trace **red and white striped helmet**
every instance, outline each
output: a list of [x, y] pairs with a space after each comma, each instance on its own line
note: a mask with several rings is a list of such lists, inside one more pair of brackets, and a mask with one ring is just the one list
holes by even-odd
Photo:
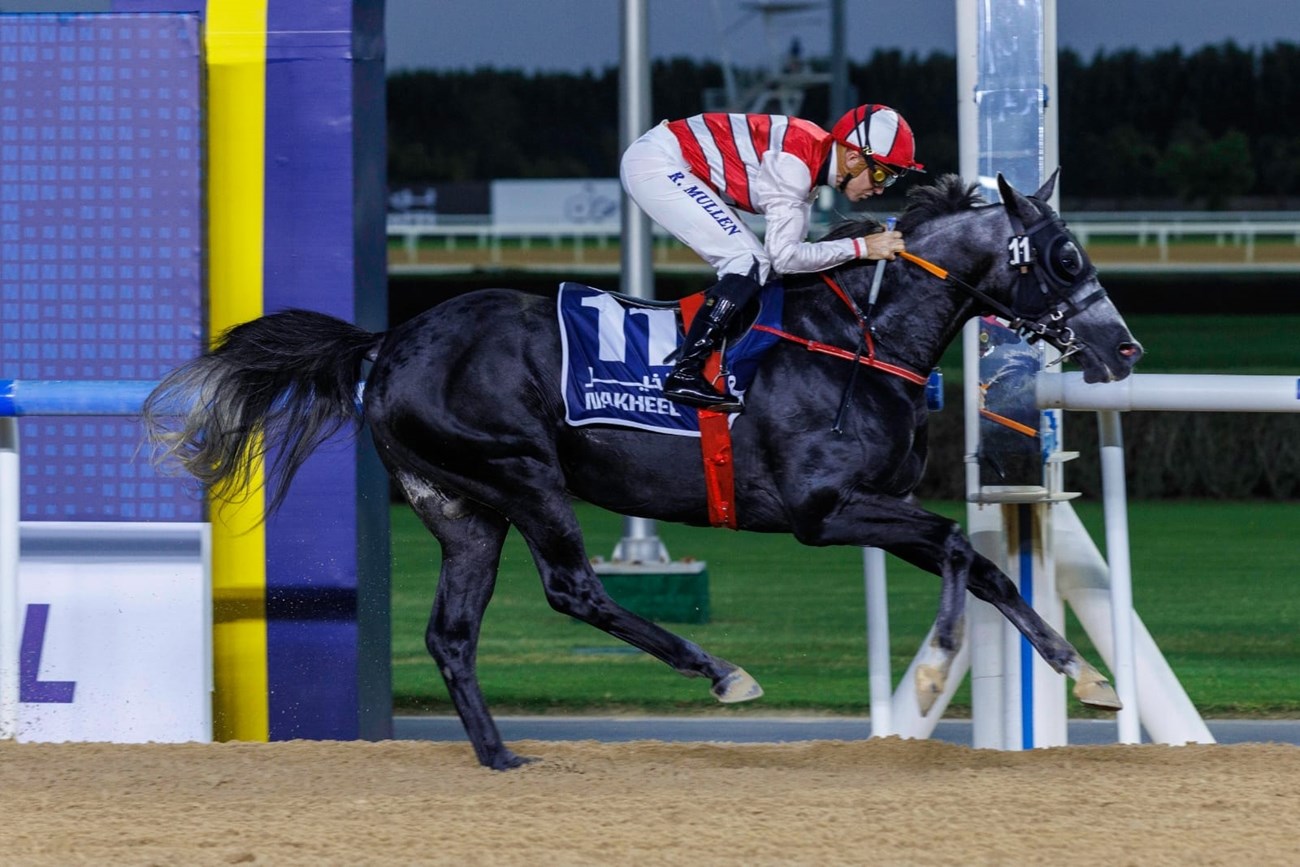
[[855, 150], [860, 150], [877, 161], [893, 168], [907, 170], [923, 170], [925, 166], [915, 161], [914, 142], [912, 130], [901, 114], [888, 106], [876, 104], [864, 104], [849, 111], [836, 122], [830, 132], [835, 140]]

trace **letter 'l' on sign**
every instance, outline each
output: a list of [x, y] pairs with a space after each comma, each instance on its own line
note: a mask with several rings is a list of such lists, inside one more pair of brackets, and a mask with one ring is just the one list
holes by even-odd
[[19, 701], [23, 703], [73, 703], [76, 681], [40, 681], [39, 676], [40, 663], [49, 615], [50, 604], [30, 604], [27, 606], [19, 659]]

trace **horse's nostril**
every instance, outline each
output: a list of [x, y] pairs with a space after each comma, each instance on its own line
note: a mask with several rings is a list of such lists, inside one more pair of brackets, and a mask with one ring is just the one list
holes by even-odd
[[1119, 344], [1118, 351], [1121, 356], [1135, 361], [1140, 358], [1143, 353], [1141, 345], [1137, 343], [1126, 342]]

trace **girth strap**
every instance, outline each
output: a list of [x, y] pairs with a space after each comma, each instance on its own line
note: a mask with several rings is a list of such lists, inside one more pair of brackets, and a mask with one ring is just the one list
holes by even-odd
[[712, 526], [718, 527], [725, 526], [733, 530], [737, 529], [737, 515], [735, 506], [733, 453], [728, 414], [699, 409], [697, 413], [701, 436], [700, 440], [706, 488], [709, 521]]

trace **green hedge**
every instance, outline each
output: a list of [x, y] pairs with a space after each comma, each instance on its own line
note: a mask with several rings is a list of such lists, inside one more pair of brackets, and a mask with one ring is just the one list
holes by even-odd
[[[1238, 499], [1300, 499], [1300, 415], [1237, 413], [1132, 412], [1122, 415], [1128, 495], [1135, 499], [1188, 498]], [[918, 495], [928, 499], [963, 499], [963, 424], [960, 403], [931, 416], [930, 461]], [[1066, 450], [1079, 452], [1081, 456], [1066, 465], [1066, 488], [1091, 496], [1101, 496], [1097, 423], [1092, 412], [1066, 412], [1063, 439]]]

